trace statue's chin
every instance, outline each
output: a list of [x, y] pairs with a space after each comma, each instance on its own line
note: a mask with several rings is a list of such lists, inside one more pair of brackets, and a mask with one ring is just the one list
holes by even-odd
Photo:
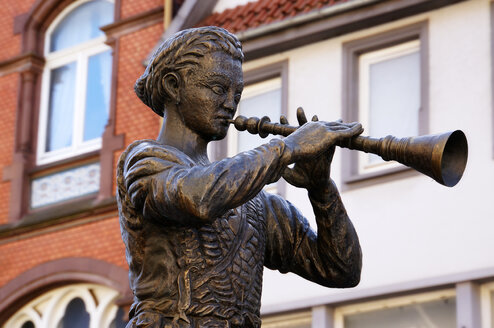
[[211, 141], [217, 141], [222, 140], [226, 137], [226, 133], [224, 134], [216, 135], [211, 137]]

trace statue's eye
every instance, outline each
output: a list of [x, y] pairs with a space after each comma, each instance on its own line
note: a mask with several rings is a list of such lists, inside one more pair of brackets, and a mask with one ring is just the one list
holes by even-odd
[[237, 103], [238, 104], [239, 103], [241, 98], [241, 94], [236, 94], [234, 98], [236, 104]]
[[213, 92], [219, 95], [223, 95], [225, 93], [225, 89], [220, 85], [213, 85], [215, 86], [211, 86], [213, 87], [211, 88]]

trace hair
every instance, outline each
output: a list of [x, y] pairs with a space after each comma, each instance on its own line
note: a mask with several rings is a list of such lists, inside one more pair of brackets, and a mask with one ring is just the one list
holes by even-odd
[[185, 69], [192, 68], [199, 65], [199, 60], [207, 54], [217, 51], [222, 51], [243, 62], [244, 57], [241, 44], [237, 37], [223, 28], [211, 26], [187, 29], [179, 32], [163, 42], [153, 55], [144, 73], [136, 82], [134, 88], [135, 92], [140, 99], [158, 115], [163, 116], [166, 101], [169, 100], [168, 96], [163, 87], [162, 81], [166, 74], [172, 72], [176, 73]]

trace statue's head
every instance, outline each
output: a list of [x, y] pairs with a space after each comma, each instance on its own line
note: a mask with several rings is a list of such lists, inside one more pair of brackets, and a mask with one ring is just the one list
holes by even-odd
[[171, 101], [165, 87], [165, 77], [171, 73], [175, 74], [183, 79], [189, 72], [199, 66], [206, 55], [217, 52], [221, 52], [242, 63], [244, 57], [241, 44], [237, 37], [226, 30], [222, 28], [211, 26], [206, 27], [194, 28], [181, 31], [164, 41], [151, 58], [149, 63], [144, 73], [136, 82], [135, 87], [135, 91], [138, 97], [158, 115], [163, 116], [166, 102]]

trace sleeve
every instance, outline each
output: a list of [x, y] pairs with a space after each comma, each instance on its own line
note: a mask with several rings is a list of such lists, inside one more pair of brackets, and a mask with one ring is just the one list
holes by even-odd
[[361, 268], [361, 251], [357, 235], [337, 193], [332, 197], [331, 201], [325, 204], [321, 204], [311, 200], [315, 215], [318, 228], [318, 234], [312, 230], [306, 218], [289, 202], [276, 195], [264, 193], [265, 215], [267, 230], [267, 241], [265, 257], [265, 266], [271, 269], [278, 270], [283, 273], [292, 272], [306, 279], [327, 287], [353, 287], [359, 283]]
[[176, 149], [154, 144], [144, 144], [136, 147], [128, 153], [123, 164], [123, 183], [133, 206], [137, 211], [143, 213], [144, 218], [152, 218], [160, 220], [171, 220], [181, 224], [199, 223], [204, 220], [210, 220], [221, 215], [229, 209], [237, 207], [258, 194], [265, 184], [278, 180], [282, 171], [287, 164], [288, 153], [282, 140], [276, 139], [269, 143], [254, 149], [206, 166], [194, 165], [190, 159]]

